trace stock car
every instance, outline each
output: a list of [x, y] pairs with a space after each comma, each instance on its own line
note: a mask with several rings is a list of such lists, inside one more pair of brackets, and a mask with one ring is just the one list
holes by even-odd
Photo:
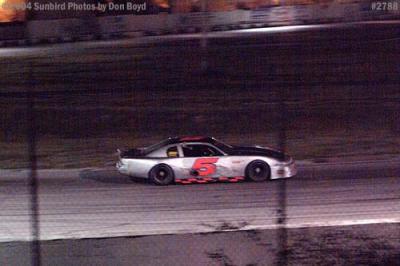
[[296, 168], [294, 160], [289, 156], [279, 151], [258, 146], [249, 147], [235, 146], [228, 145], [212, 137], [194, 136], [196, 137], [172, 137], [154, 145], [148, 147], [125, 150], [118, 149], [119, 160], [116, 165], [117, 170], [122, 174], [130, 176], [134, 178], [146, 178], [158, 185], [168, 185], [172, 183], [204, 183], [220, 181], [236, 182], [247, 179], [252, 181], [259, 182], [265, 181], [270, 179], [287, 178], [296, 175]]

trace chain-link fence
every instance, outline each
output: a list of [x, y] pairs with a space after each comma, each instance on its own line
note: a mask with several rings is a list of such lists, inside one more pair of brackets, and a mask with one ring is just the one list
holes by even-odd
[[[272, 35], [264, 34], [210, 39], [203, 48], [197, 39], [170, 40], [166, 42], [150, 41], [144, 44], [126, 41], [97, 44], [77, 44], [12, 51], [2, 57], [0, 76], [1, 131], [0, 135], [3, 203], [2, 242], [33, 240], [33, 264], [40, 264], [40, 253], [46, 265], [56, 262], [68, 264], [67, 258], [83, 256], [72, 242], [67, 245], [69, 251], [55, 260], [47, 243], [44, 254], [40, 252], [40, 240], [112, 237], [184, 233], [198, 233], [246, 230], [246, 238], [257, 244], [251, 248], [243, 242], [243, 250], [235, 250], [243, 260], [238, 263], [225, 254], [241, 246], [228, 235], [192, 235], [202, 248], [213, 246], [213, 250], [201, 251], [208, 260], [196, 257], [196, 245], [185, 239], [164, 240], [138, 240], [147, 252], [132, 244], [125, 244], [136, 256], [137, 262], [99, 257], [107, 264], [154, 264], [179, 265], [222, 264], [296, 265], [296, 251], [287, 228], [310, 224], [322, 225], [334, 221], [365, 220], [378, 218], [395, 219], [399, 211], [394, 198], [387, 203], [391, 211], [368, 201], [369, 189], [382, 196], [397, 193], [389, 186], [397, 186], [397, 181], [387, 178], [382, 186], [357, 180], [379, 172], [388, 178], [399, 172], [393, 165], [369, 171], [362, 166], [348, 168], [348, 162], [390, 160], [399, 155], [399, 61], [397, 32], [395, 28], [380, 25], [339, 28], [328, 31], [291, 32]], [[230, 144], [271, 146], [289, 153], [299, 164], [301, 179], [279, 180], [262, 184], [250, 183], [157, 187], [119, 175], [114, 168], [117, 148], [147, 146], [167, 137], [184, 135], [212, 135]], [[259, 233], [258, 229], [279, 229], [267, 242]], [[256, 259], [259, 247], [264, 247], [269, 258]], [[199, 261], [192, 261], [185, 254], [189, 254]], [[324, 189], [334, 194], [324, 196]], [[6, 257], [15, 262], [16, 256]], [[24, 184], [31, 189], [24, 192]], [[355, 191], [345, 191], [348, 186]]]

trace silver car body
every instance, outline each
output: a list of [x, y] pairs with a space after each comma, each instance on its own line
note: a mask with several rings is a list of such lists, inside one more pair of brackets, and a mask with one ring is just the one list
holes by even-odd
[[[246, 174], [246, 168], [250, 162], [257, 160], [263, 161], [269, 165], [270, 169], [270, 179], [287, 178], [294, 176], [297, 172], [294, 160], [290, 157], [281, 160], [265, 156], [255, 155], [229, 155], [217, 147], [212, 144], [199, 141], [187, 141], [179, 143], [175, 143], [167, 145], [149, 153], [144, 156], [139, 156], [135, 158], [120, 158], [116, 165], [117, 169], [120, 173], [134, 177], [145, 178], [149, 178], [149, 174], [153, 167], [160, 164], [165, 164], [171, 167], [174, 173], [175, 180], [193, 178], [193, 167], [196, 163], [203, 162], [206, 167], [213, 167], [213, 172], [206, 176], [210, 178], [233, 177], [244, 177]], [[217, 156], [193, 157], [185, 157], [183, 151], [184, 145], [207, 145], [220, 152]], [[178, 157], [169, 158], [167, 154], [168, 149], [176, 146], [178, 153]], [[258, 146], [257, 146], [253, 148], [266, 149]], [[205, 177], [204, 175], [198, 178]]]

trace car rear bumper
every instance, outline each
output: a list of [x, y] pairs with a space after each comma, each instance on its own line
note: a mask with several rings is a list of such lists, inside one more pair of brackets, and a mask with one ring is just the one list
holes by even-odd
[[116, 168], [118, 172], [125, 175], [129, 175], [128, 170], [128, 165], [123, 163], [120, 159], [116, 164]]

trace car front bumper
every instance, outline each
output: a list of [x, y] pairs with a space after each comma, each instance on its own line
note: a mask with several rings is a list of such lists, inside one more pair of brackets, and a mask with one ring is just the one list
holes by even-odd
[[271, 172], [271, 179], [289, 178], [295, 176], [297, 173], [297, 169], [296, 165], [294, 161], [291, 161], [291, 162], [284, 164], [280, 164], [274, 167]]

